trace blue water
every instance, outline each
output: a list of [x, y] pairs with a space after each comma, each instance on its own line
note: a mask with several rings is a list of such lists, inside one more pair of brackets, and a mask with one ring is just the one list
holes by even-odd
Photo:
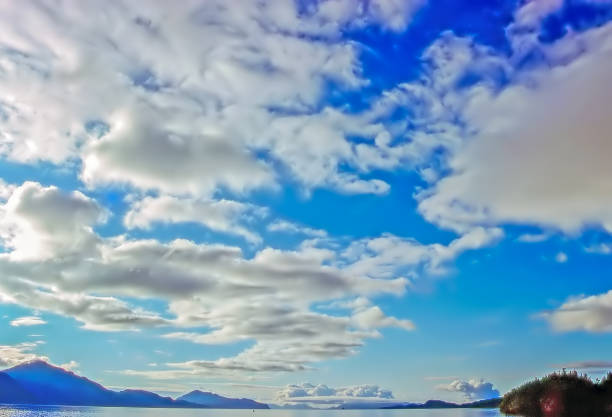
[[10, 407], [0, 406], [0, 417], [235, 417], [345, 417], [498, 417], [503, 416], [498, 410], [480, 409], [451, 409], [429, 410], [255, 410], [227, 410], [161, 409], [129, 408], [77, 407]]

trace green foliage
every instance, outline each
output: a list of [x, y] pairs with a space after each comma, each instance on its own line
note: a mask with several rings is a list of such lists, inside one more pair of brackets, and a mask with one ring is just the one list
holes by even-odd
[[575, 371], [567, 373], [564, 369], [562, 373], [553, 373], [541, 379], [535, 379], [505, 394], [500, 405], [500, 410], [506, 414], [530, 417], [596, 417], [612, 415], [612, 373], [607, 375], [601, 382], [592, 380], [586, 375], [580, 375]]

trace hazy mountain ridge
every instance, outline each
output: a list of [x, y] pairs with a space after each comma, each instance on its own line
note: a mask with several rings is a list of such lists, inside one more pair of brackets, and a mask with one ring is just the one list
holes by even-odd
[[388, 409], [428, 409], [451, 408], [498, 408], [501, 402], [502, 398], [491, 398], [493, 399], [488, 399], [459, 404], [440, 400], [430, 400], [423, 403], [407, 403], [388, 406], [381, 408]]
[[0, 403], [9, 404], [56, 405], [105, 406], [130, 407], [206, 408], [208, 406], [174, 399], [143, 390], [134, 390], [112, 391], [97, 383], [74, 373], [39, 360], [19, 364], [0, 373]]
[[[115, 405], [119, 400], [116, 393], [84, 377], [79, 376], [69, 371], [48, 364], [42, 361], [31, 361], [8, 369], [3, 372], [21, 386], [29, 395], [31, 404], [60, 405]], [[9, 402], [21, 402], [14, 400]]]
[[214, 393], [208, 392], [204, 392], [199, 390], [195, 390], [176, 399], [181, 400], [196, 404], [205, 405], [212, 408], [243, 409], [269, 409], [270, 407], [266, 404], [260, 403], [254, 400], [242, 398], [243, 399], [230, 398], [224, 397]]
[[0, 403], [30, 403], [33, 399], [32, 394], [25, 389], [20, 383], [4, 372], [0, 372]]
[[[291, 405], [269, 405], [245, 398], [229, 398], [210, 392], [195, 390], [175, 399], [143, 390], [128, 389], [121, 391], [113, 391], [94, 381], [43, 361], [37, 360], [21, 364], [0, 372], [0, 404], [39, 405], [96, 406], [123, 407], [168, 408], [200, 408], [245, 409], [292, 408], [311, 409], [307, 404]], [[363, 402], [346, 403], [335, 408], [338, 409], [381, 409], [458, 408], [494, 408], [499, 406], [500, 399], [491, 399], [471, 403], [459, 404], [436, 400], [431, 400], [421, 404], [416, 403]]]

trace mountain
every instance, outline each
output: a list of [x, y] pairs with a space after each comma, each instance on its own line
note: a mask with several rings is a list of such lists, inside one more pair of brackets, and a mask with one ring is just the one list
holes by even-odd
[[440, 400], [427, 400], [422, 406], [422, 408], [434, 408], [438, 409], [443, 408], [456, 408], [460, 405], [453, 403]]
[[335, 409], [354, 410], [373, 409], [379, 409], [394, 408], [392, 407], [399, 404], [387, 401], [363, 400], [356, 399], [355, 401], [351, 402], [346, 402], [331, 409]]
[[176, 399], [202, 405], [211, 408], [240, 409], [267, 409], [270, 407], [266, 404], [261, 403], [248, 399], [237, 399], [224, 397], [210, 392], [204, 392], [199, 390], [195, 390]]
[[133, 390], [126, 390], [116, 393], [117, 398], [119, 403], [126, 407], [148, 407], [191, 408], [197, 407], [198, 408], [205, 408], [197, 404], [179, 400], [174, 400], [169, 397], [163, 397], [154, 393], [142, 390]]
[[492, 398], [494, 399], [489, 399], [477, 401], [472, 403], [469, 403], [469, 408], [496, 408], [500, 407], [501, 402], [503, 398]]
[[460, 404], [438, 400], [430, 400], [421, 404], [416, 404], [412, 403], [391, 405], [383, 408], [388, 409], [429, 409], [452, 408], [498, 408], [501, 402], [501, 398], [492, 398], [494, 399], [481, 400], [473, 402]]
[[22, 387], [30, 393], [35, 404], [60, 405], [115, 405], [115, 393], [99, 384], [58, 367], [53, 366], [43, 361], [31, 361], [3, 371], [14, 380], [20, 383]]
[[39, 360], [19, 365], [0, 373], [0, 403], [21, 404], [54, 405], [118, 406], [125, 407], [154, 407], [205, 408], [204, 406], [176, 400], [145, 391], [137, 390], [112, 391], [97, 383], [86, 378]]
[[4, 372], [0, 372], [0, 404], [11, 403], [27, 404], [32, 402], [34, 398], [31, 393], [30, 393], [17, 381]]

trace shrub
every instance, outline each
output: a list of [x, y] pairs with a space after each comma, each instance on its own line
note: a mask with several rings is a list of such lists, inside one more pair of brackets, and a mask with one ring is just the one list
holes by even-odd
[[576, 371], [567, 373], [564, 369], [563, 373], [554, 373], [542, 378], [527, 383], [505, 394], [500, 405], [500, 410], [507, 414], [531, 417], [595, 417], [606, 416], [608, 411], [612, 411], [612, 373], [598, 383], [594, 382], [585, 375], [578, 375]]

